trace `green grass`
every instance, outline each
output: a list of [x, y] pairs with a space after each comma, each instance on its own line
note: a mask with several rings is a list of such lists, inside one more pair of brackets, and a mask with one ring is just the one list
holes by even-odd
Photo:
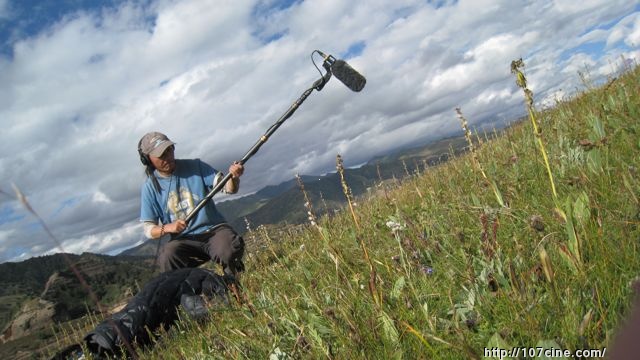
[[[602, 88], [591, 89], [557, 105], [551, 110], [536, 113], [559, 198], [554, 199], [545, 167], [529, 122], [518, 123], [476, 149], [479, 163], [500, 192], [506, 206], [499, 205], [492, 187], [476, 169], [468, 153], [428, 170], [370, 198], [357, 200], [358, 231], [348, 210], [320, 222], [320, 227], [290, 228], [277, 232], [255, 231], [245, 236], [251, 244], [246, 260], [247, 272], [242, 278], [244, 292], [257, 311], [254, 315], [246, 305], [212, 310], [210, 322], [198, 323], [184, 321], [159, 339], [156, 346], [140, 354], [142, 359], [380, 358], [483, 358], [483, 346], [550, 346], [569, 349], [610, 347], [616, 330], [629, 309], [632, 292], [629, 284], [640, 272], [639, 240], [640, 198], [640, 71], [637, 67]], [[365, 260], [364, 246], [373, 267]], [[451, 122], [458, 122], [452, 109]]]

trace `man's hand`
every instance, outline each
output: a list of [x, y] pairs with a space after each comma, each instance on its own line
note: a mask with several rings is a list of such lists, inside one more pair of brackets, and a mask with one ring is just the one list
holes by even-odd
[[230, 165], [229, 169], [229, 173], [234, 177], [232, 178], [238, 178], [243, 175], [244, 170], [244, 166], [242, 165], [237, 161], [234, 162], [234, 163]]
[[165, 225], [165, 229], [164, 227], [166, 233], [173, 233], [177, 234], [182, 232], [187, 226], [187, 223], [183, 220], [181, 219], [176, 221], [169, 224]]
[[244, 167], [238, 161], [234, 161], [234, 162], [229, 168], [229, 174], [232, 174], [231, 180], [226, 182], [225, 188], [225, 192], [229, 194], [234, 194], [238, 191], [239, 187], [240, 177], [244, 171]]

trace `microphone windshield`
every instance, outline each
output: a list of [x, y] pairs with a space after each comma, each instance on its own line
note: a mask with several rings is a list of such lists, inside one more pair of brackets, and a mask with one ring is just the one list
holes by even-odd
[[359, 73], [343, 60], [336, 60], [330, 66], [332, 74], [337, 78], [345, 85], [350, 89], [355, 92], [361, 91], [364, 87], [366, 83], [366, 78]]

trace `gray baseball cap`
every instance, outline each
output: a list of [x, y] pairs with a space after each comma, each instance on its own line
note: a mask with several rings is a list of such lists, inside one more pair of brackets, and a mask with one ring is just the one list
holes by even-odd
[[169, 140], [167, 136], [161, 133], [157, 132], [150, 132], [145, 134], [140, 141], [140, 149], [143, 154], [152, 156], [156, 157], [160, 157], [164, 152], [167, 148], [175, 144], [175, 143]]

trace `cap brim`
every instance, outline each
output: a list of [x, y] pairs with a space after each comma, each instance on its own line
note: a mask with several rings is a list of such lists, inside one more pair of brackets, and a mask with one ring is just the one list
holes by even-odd
[[149, 153], [150, 156], [157, 157], [161, 157], [165, 150], [169, 147], [175, 144], [175, 143], [169, 140], [165, 140], [153, 150]]

